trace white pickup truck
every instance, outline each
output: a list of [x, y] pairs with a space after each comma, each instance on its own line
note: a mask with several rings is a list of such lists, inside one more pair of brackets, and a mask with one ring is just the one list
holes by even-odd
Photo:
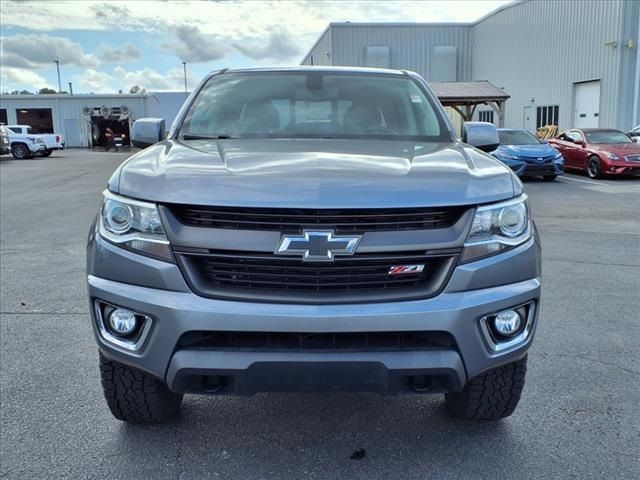
[[63, 136], [59, 134], [34, 134], [31, 126], [27, 125], [7, 125], [10, 140], [12, 155], [17, 159], [27, 158], [35, 154], [39, 154], [43, 156], [50, 156], [53, 150], [64, 150], [65, 144]]

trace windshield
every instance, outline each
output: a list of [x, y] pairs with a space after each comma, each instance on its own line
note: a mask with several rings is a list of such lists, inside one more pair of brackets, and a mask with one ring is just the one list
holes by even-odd
[[539, 144], [540, 142], [534, 135], [527, 131], [523, 130], [509, 131], [505, 131], [499, 130], [499, 140], [501, 145], [524, 145]]
[[443, 120], [423, 91], [411, 78], [403, 76], [328, 72], [275, 72], [243, 73], [239, 72], [213, 76], [198, 94], [188, 112], [179, 132], [184, 140], [200, 137], [245, 138], [372, 138], [451, 142], [451, 136]]
[[588, 143], [593, 144], [614, 144], [633, 143], [628, 136], [622, 132], [613, 130], [604, 130], [602, 131], [586, 131], [584, 132], [587, 138]]

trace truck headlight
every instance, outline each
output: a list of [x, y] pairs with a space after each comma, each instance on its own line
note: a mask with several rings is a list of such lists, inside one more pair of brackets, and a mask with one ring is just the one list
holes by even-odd
[[477, 208], [471, 229], [465, 244], [461, 262], [467, 262], [514, 248], [530, 239], [532, 230], [531, 221], [528, 204], [527, 195], [523, 195], [511, 200], [490, 205], [481, 206]]
[[149, 203], [127, 198], [105, 191], [103, 204], [100, 214], [99, 231], [101, 236], [108, 241], [124, 248], [166, 261], [173, 261], [169, 242], [164, 231], [157, 207], [154, 203]]

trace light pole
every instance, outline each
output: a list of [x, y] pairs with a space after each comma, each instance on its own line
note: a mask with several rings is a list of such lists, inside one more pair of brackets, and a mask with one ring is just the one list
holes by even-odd
[[184, 74], [184, 86], [185, 96], [187, 93], [187, 77], [186, 62], [183, 61], [182, 64], [183, 64]]
[[61, 84], [60, 75], [59, 60], [54, 60], [54, 63], [56, 63], [57, 72], [58, 84], [58, 93], [61, 93]]

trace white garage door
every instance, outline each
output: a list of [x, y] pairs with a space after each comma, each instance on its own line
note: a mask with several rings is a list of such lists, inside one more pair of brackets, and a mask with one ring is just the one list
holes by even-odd
[[591, 128], [599, 126], [600, 89], [600, 81], [592, 81], [594, 82], [575, 83], [575, 97], [574, 106], [575, 104], [574, 128]]

